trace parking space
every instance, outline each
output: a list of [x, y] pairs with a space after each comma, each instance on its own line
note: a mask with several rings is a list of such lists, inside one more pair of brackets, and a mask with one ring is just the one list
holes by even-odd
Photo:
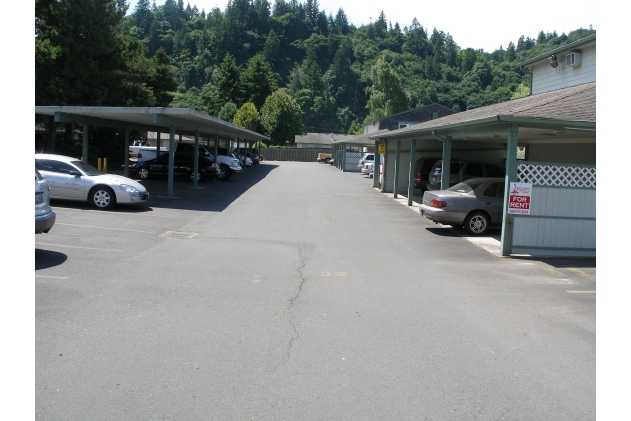
[[150, 200], [142, 206], [97, 211], [86, 205], [56, 201], [51, 204], [59, 216], [53, 231], [35, 237], [36, 345], [36, 409], [38, 419], [91, 419], [97, 415], [120, 420], [140, 411], [147, 419], [167, 418], [196, 419], [210, 410], [216, 419], [258, 419], [336, 418], [341, 407], [366, 417], [391, 413], [392, 405], [414, 414], [423, 412], [418, 390], [446, 390], [434, 399], [439, 408], [449, 404], [454, 393], [465, 393], [458, 412], [478, 413], [476, 401], [488, 402], [484, 414], [493, 419], [510, 401], [516, 417], [588, 419], [594, 411], [595, 261], [499, 259], [435, 225], [373, 188], [369, 177], [345, 173], [317, 163], [267, 162], [224, 183], [210, 182], [192, 190], [190, 181], [174, 183], [175, 198], [164, 198], [166, 180], [148, 180]]

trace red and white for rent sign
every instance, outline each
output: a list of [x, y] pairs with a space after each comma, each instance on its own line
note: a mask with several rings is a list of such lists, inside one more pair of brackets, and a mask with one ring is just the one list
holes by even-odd
[[509, 196], [508, 213], [511, 214], [530, 215], [530, 210], [532, 187], [532, 183], [522, 183], [510, 182]]

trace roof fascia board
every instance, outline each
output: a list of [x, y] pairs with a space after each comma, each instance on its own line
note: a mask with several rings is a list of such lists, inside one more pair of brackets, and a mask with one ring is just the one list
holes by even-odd
[[163, 127], [152, 125], [148, 125], [130, 122], [123, 122], [119, 120], [106, 119], [61, 112], [54, 112], [54, 119], [56, 123], [68, 123], [85, 124], [95, 126], [122, 129], [155, 131], [161, 131], [165, 128]]
[[399, 140], [414, 139], [420, 139], [425, 138], [429, 139], [434, 138], [431, 132], [438, 132], [442, 135], [451, 135], [449, 131], [464, 128], [467, 130], [473, 130], [479, 126], [483, 126], [491, 124], [497, 124], [498, 120], [497, 116], [483, 118], [483, 119], [461, 122], [443, 126], [435, 126], [427, 128], [411, 129], [397, 135], [396, 131], [386, 134], [378, 135], [374, 137], [368, 137], [372, 139], [384, 138], [386, 140], [395, 139]]
[[429, 139], [434, 138], [433, 132], [442, 136], [461, 136], [481, 134], [489, 134], [501, 132], [508, 129], [507, 124], [511, 124], [526, 128], [539, 128], [587, 130], [596, 130], [596, 122], [564, 120], [556, 120], [533, 117], [517, 117], [511, 116], [499, 115], [478, 120], [458, 123], [444, 126], [438, 126], [416, 130], [411, 130], [398, 134], [394, 132], [386, 135], [380, 135], [370, 138], [376, 140], [383, 137], [386, 140], [394, 140]]
[[[183, 120], [173, 116], [158, 113], [154, 113], [152, 116], [152, 121], [157, 124], [165, 124], [170, 126], [172, 125], [179, 129], [198, 130], [206, 134], [217, 134], [237, 138], [242, 138], [248, 140], [257, 140], [269, 139], [262, 135], [253, 136], [255, 133], [245, 129], [232, 129], [228, 127], [224, 129], [216, 127], [212, 123], [223, 125], [220, 121], [215, 122], [209, 121], [210, 124], [199, 123]], [[190, 115], [190, 113], [180, 113], [183, 114]], [[222, 122], [226, 124], [230, 123]]]
[[502, 116], [497, 116], [500, 121], [506, 123], [519, 125], [520, 127], [535, 128], [573, 129], [580, 130], [596, 130], [596, 122], [586, 121], [561, 120], [555, 119], [546, 119], [538, 117], [522, 117], [508, 116], [500, 115]]
[[583, 38], [574, 42], [557, 48], [549, 51], [545, 53], [520, 63], [517, 65], [521, 67], [527, 66], [529, 67], [533, 64], [540, 61], [546, 60], [553, 54], [573, 49], [596, 40], [596, 34]]

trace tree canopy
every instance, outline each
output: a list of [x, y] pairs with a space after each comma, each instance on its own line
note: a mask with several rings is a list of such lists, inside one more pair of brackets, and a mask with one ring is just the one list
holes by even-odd
[[[451, 34], [438, 28], [428, 31], [415, 16], [408, 22], [390, 22], [382, 11], [374, 22], [357, 27], [349, 23], [342, 7], [333, 14], [321, 9], [317, 0], [274, 0], [230, 0], [222, 11], [217, 7], [207, 11], [180, 0], [167, 0], [160, 6], [150, 0], [140, 0], [128, 15], [125, 0], [36, 0], [35, 30], [36, 105], [85, 105], [190, 107], [203, 112], [232, 119], [247, 102], [262, 116], [260, 130], [273, 130], [278, 142], [289, 141], [262, 111], [271, 96], [275, 103], [297, 104], [303, 131], [354, 133], [369, 119], [435, 103], [460, 111], [527, 95], [530, 77], [517, 63], [595, 33], [595, 29], [578, 29], [567, 34], [541, 31], [532, 35], [506, 34], [514, 38], [493, 52], [470, 48], [461, 48]], [[287, 132], [293, 132], [297, 126], [289, 121]]]

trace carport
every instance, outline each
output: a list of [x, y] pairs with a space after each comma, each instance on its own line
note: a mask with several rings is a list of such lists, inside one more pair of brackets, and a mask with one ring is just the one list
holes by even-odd
[[[357, 171], [357, 166], [361, 157], [364, 152], [356, 152], [348, 149], [360, 147], [363, 149], [366, 148], [368, 152], [372, 152], [375, 145], [373, 138], [376, 135], [384, 134], [390, 132], [387, 128], [379, 131], [354, 137], [355, 138], [336, 141], [332, 142], [332, 150], [334, 162], [334, 166], [344, 172], [349, 171]], [[379, 165], [379, 158], [375, 155], [375, 165]]]
[[[380, 143], [385, 146], [381, 192], [393, 192], [395, 198], [407, 190], [408, 206], [413, 202], [413, 172], [416, 158], [438, 155], [443, 159], [443, 174], [450, 174], [450, 159], [458, 159], [494, 163], [506, 169], [506, 186], [501, 238], [502, 255], [521, 254], [567, 256], [595, 256], [596, 250], [596, 168], [596, 83], [592, 82], [475, 109], [429, 121], [387, 133], [374, 133], [369, 135], [377, 149]], [[508, 187], [510, 182], [531, 183], [533, 188], [531, 214], [522, 216], [507, 214]], [[524, 148], [525, 159], [517, 160], [518, 148]], [[441, 189], [448, 188], [449, 177], [443, 177]], [[375, 188], [378, 179], [375, 175]]]
[[[49, 143], [54, 150], [55, 123], [72, 123], [83, 126], [82, 160], [87, 162], [89, 125], [125, 130], [125, 146], [124, 150], [125, 176], [129, 176], [129, 163], [130, 130], [154, 131], [158, 133], [157, 151], [160, 151], [160, 133], [169, 133], [169, 156], [168, 197], [173, 198], [173, 176], [175, 140], [175, 135], [194, 137], [195, 148], [194, 171], [196, 176], [198, 171], [198, 148], [200, 137], [214, 140], [214, 155], [217, 156], [220, 136], [229, 139], [233, 138], [242, 139], [249, 147], [253, 142], [268, 140], [266, 136], [232, 124], [212, 116], [187, 108], [135, 107], [94, 107], [72, 106], [35, 106], [35, 114], [49, 116]], [[197, 187], [197, 177], [193, 178], [194, 187]]]

